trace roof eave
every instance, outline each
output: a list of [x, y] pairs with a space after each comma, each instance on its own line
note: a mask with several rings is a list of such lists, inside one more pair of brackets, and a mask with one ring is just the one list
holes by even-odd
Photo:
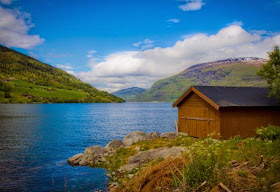
[[215, 108], [217, 110], [219, 110], [220, 106], [213, 101], [208, 97], [202, 93], [197, 89], [193, 86], [191, 86], [176, 102], [174, 102], [172, 106], [173, 106], [173, 108], [177, 106], [192, 92], [194, 92], [195, 93], [209, 104]]

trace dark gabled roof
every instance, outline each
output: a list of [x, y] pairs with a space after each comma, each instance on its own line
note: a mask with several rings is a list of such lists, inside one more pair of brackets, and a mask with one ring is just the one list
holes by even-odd
[[257, 107], [276, 106], [280, 106], [280, 102], [274, 97], [268, 97], [268, 89], [263, 87], [236, 87], [214, 86], [193, 86], [188, 89], [173, 105], [173, 107], [178, 106], [191, 92], [195, 92], [197, 94], [215, 108], [217, 109], [220, 107]]

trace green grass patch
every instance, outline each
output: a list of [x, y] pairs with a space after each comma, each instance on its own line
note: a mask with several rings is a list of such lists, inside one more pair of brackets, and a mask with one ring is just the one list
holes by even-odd
[[116, 154], [110, 157], [106, 157], [106, 163], [99, 165], [102, 167], [104, 167], [108, 169], [108, 171], [115, 171], [121, 167], [122, 166], [126, 164], [129, 157], [134, 155], [138, 152], [135, 149], [135, 147], [131, 147], [125, 148], [123, 147], [116, 150]]

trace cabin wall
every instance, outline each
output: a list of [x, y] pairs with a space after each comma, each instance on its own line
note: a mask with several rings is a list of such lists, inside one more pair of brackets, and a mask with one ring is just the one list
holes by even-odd
[[220, 129], [220, 112], [214, 108], [205, 101], [195, 93], [190, 93], [180, 104], [178, 107], [178, 129], [180, 133], [184, 133], [190, 136], [198, 137], [203, 138], [207, 137], [209, 134], [213, 134], [212, 137], [217, 138], [219, 137]]
[[227, 138], [232, 137], [236, 135], [240, 135], [241, 137], [245, 137], [254, 136], [255, 134], [255, 130], [257, 127], [266, 126], [270, 124], [273, 125], [280, 125], [280, 109], [275, 108], [261, 107], [263, 108], [257, 107], [231, 107], [227, 108], [220, 108], [221, 128], [221, 137], [226, 139]]

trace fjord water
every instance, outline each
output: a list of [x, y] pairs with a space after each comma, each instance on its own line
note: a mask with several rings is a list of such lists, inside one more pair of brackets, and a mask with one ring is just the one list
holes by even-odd
[[87, 146], [98, 145], [105, 146], [110, 140], [117, 139], [122, 139], [128, 132], [139, 130], [146, 132], [152, 132], [157, 131], [160, 133], [175, 130], [174, 120], [177, 119], [177, 114], [176, 109], [172, 109], [171, 103], [122, 103], [120, 104], [0, 104], [0, 191], [93, 191], [97, 189], [106, 190], [106, 184], [108, 181], [106, 174], [106, 170], [100, 168], [78, 167], [72, 167], [65, 161], [70, 157], [78, 153], [82, 153]]

